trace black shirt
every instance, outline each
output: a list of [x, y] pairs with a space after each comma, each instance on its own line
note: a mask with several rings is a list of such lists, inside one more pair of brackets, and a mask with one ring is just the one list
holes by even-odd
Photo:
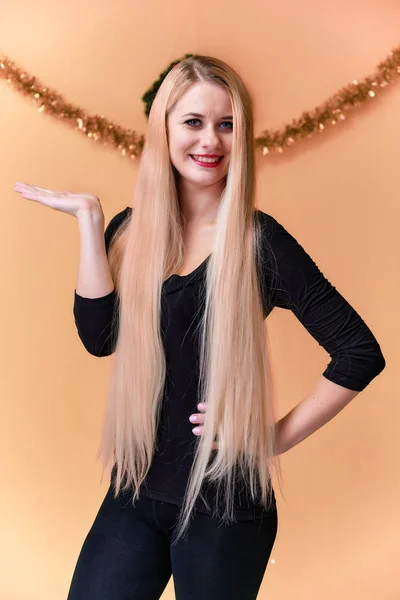
[[[260, 275], [261, 290], [269, 290], [268, 297], [262, 293], [265, 318], [276, 307], [290, 310], [319, 344], [329, 353], [331, 359], [322, 375], [337, 384], [355, 391], [362, 391], [385, 367], [385, 361], [378, 342], [364, 321], [355, 310], [326, 278], [300, 244], [275, 218], [258, 209], [256, 213], [261, 222], [262, 238], [273, 251], [276, 261], [262, 260]], [[189, 420], [189, 415], [198, 411], [198, 330], [208, 258], [191, 273], [183, 276], [173, 275], [163, 282], [161, 325], [166, 355], [167, 373], [160, 422], [157, 435], [158, 448], [140, 493], [147, 496], [181, 505], [193, 459], [196, 437], [192, 431], [193, 425]], [[103, 297], [91, 299], [79, 296], [75, 290], [73, 311], [78, 334], [86, 350], [94, 356], [108, 356], [114, 351], [110, 325], [117, 317], [116, 304], [117, 290]], [[237, 520], [245, 520], [262, 513], [262, 508], [252, 502], [248, 492], [235, 493], [235, 511]], [[105, 241], [107, 253], [113, 234], [133, 209], [129, 207], [113, 217], [105, 231]], [[202, 492], [211, 504], [214, 498], [213, 488], [205, 485]], [[210, 513], [200, 499], [196, 506], [200, 512]]]

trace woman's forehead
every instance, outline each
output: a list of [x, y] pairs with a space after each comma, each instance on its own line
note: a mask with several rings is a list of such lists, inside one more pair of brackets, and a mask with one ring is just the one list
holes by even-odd
[[215, 84], [211, 84], [207, 82], [195, 82], [176, 103], [174, 112], [178, 117], [182, 117], [187, 114], [194, 112], [205, 117], [222, 116], [227, 116], [232, 115], [232, 107], [228, 91], [221, 86]]

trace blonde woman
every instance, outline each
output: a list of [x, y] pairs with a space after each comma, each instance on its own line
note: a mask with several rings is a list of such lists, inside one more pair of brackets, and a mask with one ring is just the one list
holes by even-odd
[[[379, 344], [364, 321], [324, 275], [296, 239], [272, 216], [255, 208], [255, 150], [251, 99], [239, 75], [223, 61], [205, 56], [192, 56], [176, 64], [162, 82], [151, 108], [144, 149], [138, 171], [133, 205], [115, 215], [104, 232], [104, 216], [98, 197], [47, 190], [23, 184], [15, 185], [22, 196], [78, 217], [81, 239], [81, 254], [73, 311], [78, 333], [87, 351], [97, 357], [112, 355], [111, 375], [99, 454], [105, 469], [112, 467], [109, 489], [81, 549], [67, 600], [155, 600], [160, 597], [172, 573], [177, 600], [249, 600], [256, 599], [277, 533], [278, 520], [275, 496], [271, 481], [273, 467], [280, 478], [279, 455], [297, 444], [336, 415], [383, 370], [385, 363]], [[331, 358], [311, 394], [277, 422], [269, 358], [269, 347], [264, 320], [276, 306], [291, 310]]]

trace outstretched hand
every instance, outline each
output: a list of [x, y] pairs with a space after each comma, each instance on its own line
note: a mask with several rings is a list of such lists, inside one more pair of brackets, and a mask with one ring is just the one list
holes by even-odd
[[104, 216], [99, 198], [91, 194], [85, 193], [75, 193], [68, 191], [57, 191], [36, 186], [17, 181], [14, 185], [14, 191], [20, 194], [22, 198], [36, 202], [55, 210], [69, 214], [75, 217], [79, 217], [81, 213], [90, 210], [93, 214], [98, 215], [101, 220], [104, 220]]
[[[202, 435], [204, 429], [204, 425], [206, 408], [206, 404], [200, 403], [197, 406], [200, 412], [198, 413], [193, 413], [189, 418], [190, 422], [196, 425], [192, 430], [195, 436]], [[218, 449], [218, 441], [214, 441], [211, 449]]]

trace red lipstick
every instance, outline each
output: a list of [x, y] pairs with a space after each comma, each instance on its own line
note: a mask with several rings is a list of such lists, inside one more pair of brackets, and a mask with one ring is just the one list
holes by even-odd
[[209, 163], [211, 162], [205, 162], [196, 160], [193, 155], [189, 155], [194, 162], [198, 165], [202, 167], [211, 168], [216, 168], [221, 162], [224, 156], [203, 154], [201, 155], [199, 154], [195, 156], [200, 156], [206, 158], [218, 158], [219, 160], [215, 162]]

